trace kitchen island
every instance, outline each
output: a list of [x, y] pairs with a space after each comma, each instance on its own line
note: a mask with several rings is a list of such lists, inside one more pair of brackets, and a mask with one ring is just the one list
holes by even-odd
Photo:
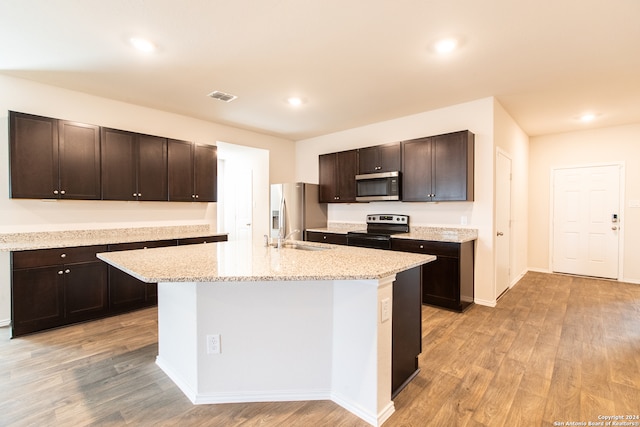
[[393, 288], [396, 276], [434, 260], [433, 256], [299, 242], [280, 249], [242, 241], [234, 241], [202, 245], [104, 253], [99, 258], [145, 282], [158, 282], [159, 349], [157, 363], [194, 404], [271, 401], [332, 400], [373, 425], [380, 425], [395, 411], [391, 397], [392, 311]]

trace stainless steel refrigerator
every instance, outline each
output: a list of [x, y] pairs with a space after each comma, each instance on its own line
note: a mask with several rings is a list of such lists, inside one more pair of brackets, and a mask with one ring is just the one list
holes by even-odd
[[271, 238], [277, 238], [282, 228], [282, 236], [294, 240], [304, 240], [304, 230], [311, 228], [323, 228], [327, 226], [327, 203], [318, 203], [319, 186], [315, 184], [301, 183], [271, 184], [270, 205], [271, 205], [270, 232]]

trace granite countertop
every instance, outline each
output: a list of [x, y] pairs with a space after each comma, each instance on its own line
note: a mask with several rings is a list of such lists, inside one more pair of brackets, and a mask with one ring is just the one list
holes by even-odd
[[[416, 226], [410, 228], [410, 233], [392, 234], [392, 238], [421, 240], [432, 241], [461, 243], [478, 239], [478, 230], [472, 228], [442, 227]], [[310, 229], [306, 230], [324, 233], [346, 234], [350, 231], [366, 230], [366, 224], [334, 223], [329, 223], [328, 227], [324, 228], [318, 228]]]
[[344, 246], [305, 242], [296, 242], [302, 245], [318, 248], [326, 248], [326, 250], [307, 250], [269, 247], [249, 241], [230, 241], [211, 244], [195, 245], [112, 252], [98, 254], [98, 258], [145, 282], [211, 282], [215, 281], [338, 280], [358, 280], [379, 279], [435, 260], [436, 256], [399, 252], [394, 252]]
[[0, 251], [17, 251], [39, 249], [47, 249], [65, 247], [99, 245], [172, 239], [199, 237], [214, 235], [224, 235], [228, 233], [218, 233], [210, 229], [209, 225], [199, 225], [166, 226], [150, 227], [122, 228], [51, 231], [20, 232], [16, 233], [0, 233]]

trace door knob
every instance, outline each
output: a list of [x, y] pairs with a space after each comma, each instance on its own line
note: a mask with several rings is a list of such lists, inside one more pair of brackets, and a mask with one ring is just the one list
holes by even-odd
[[616, 226], [612, 226], [612, 230], [614, 230], [614, 231], [618, 229]]
[[502, 236], [505, 234], [502, 232], [498, 231], [497, 234], [497, 236]]

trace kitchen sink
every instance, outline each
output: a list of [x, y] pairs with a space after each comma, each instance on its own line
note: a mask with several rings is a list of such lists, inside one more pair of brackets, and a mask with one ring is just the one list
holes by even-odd
[[283, 243], [283, 248], [300, 250], [311, 251], [322, 251], [327, 250], [332, 248], [329, 247], [325, 247], [319, 246], [309, 245], [294, 243], [285, 243], [284, 245]]

